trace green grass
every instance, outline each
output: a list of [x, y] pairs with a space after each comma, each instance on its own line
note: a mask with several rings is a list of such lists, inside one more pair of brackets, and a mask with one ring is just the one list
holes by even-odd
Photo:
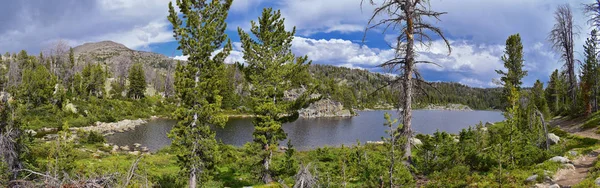
[[600, 112], [596, 112], [595, 114], [594, 112], [582, 126], [582, 128], [587, 129], [595, 128], [599, 126], [597, 125], [600, 125]]

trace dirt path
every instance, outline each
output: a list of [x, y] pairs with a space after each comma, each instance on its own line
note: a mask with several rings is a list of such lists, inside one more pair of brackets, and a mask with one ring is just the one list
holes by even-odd
[[570, 187], [577, 184], [586, 178], [590, 169], [594, 166], [594, 163], [597, 159], [600, 150], [596, 150], [587, 155], [581, 156], [576, 159], [572, 161], [575, 168], [565, 169], [561, 169], [557, 171], [553, 178], [556, 183], [562, 187]]
[[[598, 155], [600, 154], [600, 149], [593, 151], [588, 154], [580, 156], [572, 161], [574, 168], [560, 169], [553, 177], [556, 183], [562, 187], [570, 187], [577, 184], [586, 178], [588, 174], [590, 169], [594, 166], [594, 162], [598, 159]], [[600, 135], [596, 134], [596, 128], [592, 129], [585, 130], [580, 127], [585, 122], [585, 118], [567, 119], [556, 119], [550, 122], [551, 125], [560, 127], [563, 130], [576, 135], [600, 140]]]

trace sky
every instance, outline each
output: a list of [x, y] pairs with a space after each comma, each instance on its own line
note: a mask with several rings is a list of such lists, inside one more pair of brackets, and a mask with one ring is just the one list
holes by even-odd
[[[553, 13], [558, 5], [569, 3], [573, 11], [575, 23], [578, 27], [579, 34], [575, 39], [575, 57], [582, 60], [582, 46], [591, 29], [583, 12], [581, 3], [588, 3], [592, 1], [545, 0], [430, 0], [432, 10], [448, 13], [441, 16], [439, 21], [430, 21], [435, 25], [440, 27], [451, 43], [452, 51], [449, 55], [442, 41], [436, 37], [428, 48], [419, 48], [418, 60], [426, 60], [438, 63], [441, 66], [421, 65], [417, 67], [427, 81], [456, 82], [475, 87], [496, 87], [493, 80], [500, 77], [494, 70], [504, 69], [501, 57], [504, 52], [504, 44], [508, 36], [519, 33], [524, 47], [524, 68], [529, 73], [523, 80], [524, 86], [532, 86], [536, 79], [546, 82], [553, 69], [560, 69], [563, 63], [556, 52], [551, 49], [547, 36], [555, 22]], [[177, 49], [178, 44], [173, 37], [171, 26], [167, 19], [169, 0], [41, 0], [13, 1], [3, 0], [0, 7], [0, 52], [17, 52], [23, 49], [34, 54], [49, 47], [58, 40], [66, 41], [71, 47], [85, 43], [109, 40], [121, 43], [132, 49], [155, 52], [177, 59], [185, 59]], [[380, 29], [364, 31], [374, 6], [369, 4], [367, 0], [361, 7], [361, 0], [234, 0], [227, 20], [228, 26], [227, 33], [234, 43], [234, 50], [227, 59], [228, 63], [243, 62], [241, 45], [237, 31], [238, 26], [248, 32], [251, 20], [256, 20], [264, 8], [269, 7], [281, 10], [286, 26], [290, 30], [294, 25], [297, 31], [292, 46], [293, 52], [298, 56], [305, 55], [316, 64], [323, 64], [368, 70], [373, 72], [390, 73], [376, 66], [393, 57], [394, 53], [387, 45], [395, 36], [393, 32], [382, 33]], [[376, 4], [382, 1], [374, 0]]]

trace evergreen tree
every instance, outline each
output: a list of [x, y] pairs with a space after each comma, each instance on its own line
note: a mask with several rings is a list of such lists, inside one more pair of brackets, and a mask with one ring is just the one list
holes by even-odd
[[[222, 87], [222, 76], [224, 69], [224, 60], [229, 54], [232, 48], [230, 41], [223, 45], [227, 38], [225, 31], [227, 25], [225, 21], [233, 0], [213, 0], [209, 1], [177, 0], [176, 3], [180, 12], [184, 15], [182, 20], [170, 1], [169, 6], [169, 13], [168, 20], [172, 23], [174, 36], [179, 42], [179, 49], [185, 55], [190, 56], [185, 64], [178, 63], [175, 75], [175, 90], [181, 103], [174, 114], [179, 123], [172, 130], [169, 136], [173, 141], [172, 146], [180, 151], [178, 157], [182, 172], [189, 176], [188, 187], [196, 187], [198, 178], [206, 180], [215, 163], [218, 159], [218, 147], [214, 132], [210, 129], [209, 125], [222, 126], [227, 122], [227, 116], [222, 114], [221, 105], [222, 97], [218, 94]], [[214, 56], [211, 54], [221, 48], [224, 48]]]
[[581, 82], [580, 84], [581, 88], [581, 94], [583, 105], [584, 113], [586, 116], [590, 114], [595, 107], [596, 99], [597, 95], [598, 64], [597, 58], [596, 37], [596, 30], [592, 30], [590, 36], [586, 41], [584, 46], [584, 56], [585, 60], [581, 67], [581, 74], [580, 78]]
[[510, 87], [506, 87], [509, 85], [520, 91], [520, 87], [522, 83], [521, 79], [527, 75], [527, 71], [523, 71], [523, 48], [519, 34], [515, 34], [508, 37], [507, 41], [506, 39], [505, 55], [501, 58], [504, 63], [504, 67], [507, 69], [507, 73], [502, 70], [495, 70], [498, 74], [502, 75], [501, 80], [505, 87], [505, 96], [508, 96], [510, 92]]
[[136, 63], [130, 68], [128, 76], [129, 84], [129, 89], [127, 94], [128, 98], [139, 99], [144, 97], [144, 93], [146, 89], [146, 83], [145, 74], [143, 69], [143, 65], [140, 63]]
[[545, 96], [548, 102], [549, 107], [552, 113], [555, 114], [559, 111], [560, 107], [559, 108], [560, 103], [559, 88], [559, 72], [557, 68], [551, 75], [548, 84], [548, 86], [545, 91]]
[[82, 91], [84, 96], [91, 96], [102, 97], [104, 85], [106, 78], [106, 73], [100, 64], [96, 63], [97, 64], [87, 64], [83, 69], [81, 73], [81, 86], [80, 90]]
[[[259, 18], [258, 23], [251, 21], [251, 35], [238, 28], [238, 32], [241, 38], [244, 55], [243, 56], [247, 66], [240, 66], [245, 75], [246, 79], [254, 87], [250, 90], [251, 102], [251, 108], [256, 117], [253, 121], [255, 128], [254, 135], [254, 141], [260, 145], [264, 152], [262, 152], [263, 163], [262, 180], [266, 183], [272, 182], [270, 166], [273, 150], [276, 150], [280, 141], [286, 139], [286, 134], [282, 128], [282, 124], [286, 122], [295, 120], [298, 115], [297, 111], [299, 107], [297, 104], [302, 102], [306, 97], [300, 97], [294, 101], [288, 101], [284, 100], [284, 92], [293, 89], [293, 79], [304, 79], [308, 76], [306, 73], [311, 62], [307, 62], [307, 56], [297, 57], [292, 53], [291, 48], [292, 42], [295, 32], [295, 27], [290, 31], [285, 31], [284, 20], [281, 16], [280, 11], [274, 11], [270, 8], [263, 10], [262, 16]], [[307, 96], [309, 92], [305, 92], [302, 96]]]
[[536, 107], [545, 117], [549, 117], [549, 109], [545, 95], [543, 83], [539, 80], [536, 80], [532, 89], [531, 92], [533, 100], [533, 103]]
[[28, 69], [23, 70], [22, 78], [22, 82], [19, 86], [19, 91], [16, 96], [21, 100], [26, 101], [24, 102], [33, 106], [37, 106], [49, 103], [53, 96], [54, 89], [56, 82], [56, 78], [43, 66], [37, 66], [32, 69], [26, 68]]

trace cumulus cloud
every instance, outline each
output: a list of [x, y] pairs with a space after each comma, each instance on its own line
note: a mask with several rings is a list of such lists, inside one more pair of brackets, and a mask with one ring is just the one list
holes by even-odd
[[94, 42], [104, 40], [112, 40], [123, 44], [130, 48], [139, 49], [147, 48], [148, 44], [167, 42], [173, 39], [166, 17], [168, 0], [105, 0], [85, 1], [63, 0], [51, 1], [34, 0], [30, 1], [10, 1], [4, 2], [0, 9], [0, 45], [0, 49], [7, 51], [17, 51], [23, 49], [30, 51], [38, 51], [50, 42], [60, 39], [71, 41], [73, 46], [86, 42]]

